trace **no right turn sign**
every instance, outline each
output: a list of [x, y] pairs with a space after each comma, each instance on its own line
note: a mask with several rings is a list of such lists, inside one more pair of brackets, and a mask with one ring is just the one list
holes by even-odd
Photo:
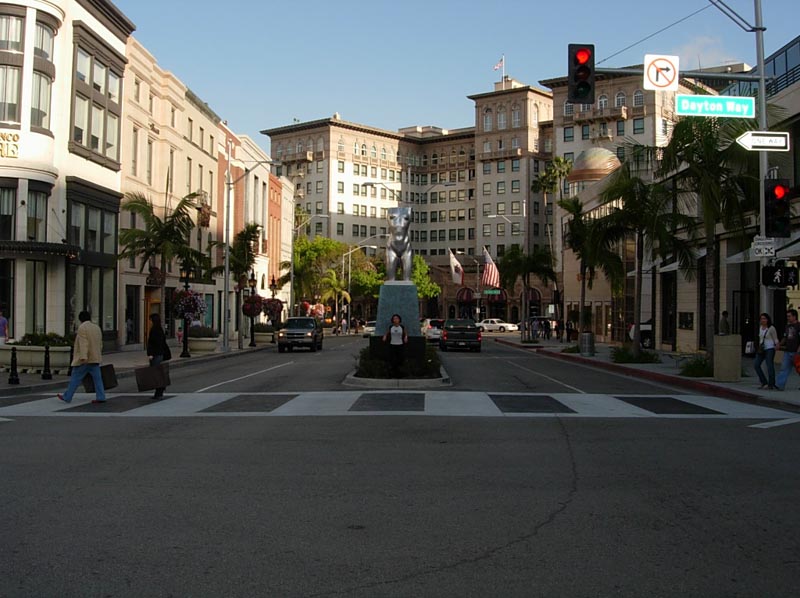
[[663, 91], [677, 91], [679, 80], [679, 57], [666, 55], [645, 55], [644, 64], [644, 74], [643, 87], [648, 90]]

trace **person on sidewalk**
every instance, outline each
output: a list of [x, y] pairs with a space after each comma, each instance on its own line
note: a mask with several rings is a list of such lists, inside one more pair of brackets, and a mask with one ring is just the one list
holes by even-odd
[[[768, 389], [772, 390], [776, 387], [774, 360], [776, 348], [779, 343], [777, 332], [772, 323], [770, 316], [766, 313], [760, 313], [760, 319], [759, 336], [754, 363], [755, 370], [761, 383], [760, 389]], [[767, 365], [768, 378], [764, 375], [761, 365], [765, 361]]]
[[791, 309], [786, 312], [787, 323], [783, 338], [780, 343], [780, 348], [784, 351], [781, 370], [777, 376], [775, 386], [777, 390], [784, 390], [789, 374], [795, 369], [794, 365], [794, 361], [800, 342], [800, 323], [798, 323], [798, 313], [796, 309]]
[[730, 335], [730, 324], [728, 319], [728, 315], [729, 315], [727, 310], [722, 312], [721, 317], [719, 323], [719, 330], [718, 335]]
[[4, 311], [0, 308], [0, 345], [4, 345], [8, 342], [9, 334], [8, 330], [9, 326], [8, 320], [4, 315]]
[[[160, 314], [154, 313], [149, 316], [152, 324], [147, 343], [147, 353], [150, 366], [156, 366], [171, 359], [171, 352], [166, 340], [166, 336], [161, 323]], [[162, 399], [166, 387], [156, 388], [153, 398], [155, 400]]]
[[60, 400], [66, 403], [71, 403], [74, 393], [87, 374], [91, 375], [94, 383], [96, 396], [92, 403], [106, 403], [105, 391], [102, 379], [100, 367], [102, 350], [102, 332], [99, 326], [91, 322], [91, 317], [89, 311], [80, 311], [78, 318], [81, 323], [77, 329], [74, 344], [74, 354], [72, 364], [72, 373], [67, 390], [62, 394], [57, 395]]
[[400, 378], [400, 368], [403, 362], [405, 346], [408, 342], [408, 336], [404, 326], [401, 324], [401, 317], [398, 313], [391, 316], [391, 324], [388, 330], [383, 337], [383, 341], [389, 344], [389, 359], [393, 378]]

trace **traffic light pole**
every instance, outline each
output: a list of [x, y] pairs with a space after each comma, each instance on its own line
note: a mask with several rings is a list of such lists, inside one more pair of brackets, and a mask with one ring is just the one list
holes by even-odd
[[[764, 36], [764, 30], [762, 18], [761, 0], [754, 0], [755, 22], [754, 30], [756, 37], [757, 65], [759, 80], [758, 102], [759, 122], [760, 130], [766, 131], [768, 126], [766, 107]], [[765, 238], [766, 232], [765, 178], [768, 168], [768, 157], [767, 152], [762, 150], [759, 154], [759, 185], [760, 207], [760, 235]], [[761, 284], [759, 297], [761, 312], [767, 312], [774, 316], [772, 303], [773, 293], [770, 288]], [[761, 270], [768, 264], [768, 258], [762, 258], [760, 262]]]

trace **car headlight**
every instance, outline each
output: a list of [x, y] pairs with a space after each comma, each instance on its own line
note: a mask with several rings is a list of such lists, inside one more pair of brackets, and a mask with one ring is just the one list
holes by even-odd
[[285, 333], [281, 331], [281, 332], [278, 333], [278, 337], [280, 338], [285, 336]]
[[307, 332], [306, 335], [308, 337], [312, 337], [313, 335], [313, 333], [311, 332]]

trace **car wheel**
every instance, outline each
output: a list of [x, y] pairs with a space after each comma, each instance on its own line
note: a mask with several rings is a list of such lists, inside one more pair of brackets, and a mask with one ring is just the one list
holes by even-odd
[[641, 339], [642, 348], [651, 349], [653, 346], [653, 342], [651, 337], [650, 336], [646, 336]]
[[484, 332], [485, 330], [483, 326], [481, 326], [478, 328], [480, 332]]
[[505, 327], [500, 326], [502, 327], [499, 328], [499, 332], [505, 332]]
[[278, 352], [280, 353], [284, 353], [286, 349], [287, 348], [279, 344], [278, 348]]
[[316, 352], [317, 350], [317, 345], [315, 341], [312, 341], [312, 343], [309, 348], [311, 352]]

